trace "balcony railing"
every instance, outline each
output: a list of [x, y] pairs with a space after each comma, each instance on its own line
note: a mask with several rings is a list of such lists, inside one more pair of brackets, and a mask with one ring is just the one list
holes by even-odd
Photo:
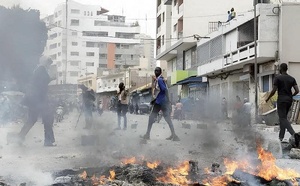
[[239, 62], [241, 62], [254, 57], [254, 42], [251, 43], [242, 47], [237, 50], [231, 52], [224, 55], [224, 66], [226, 66]]

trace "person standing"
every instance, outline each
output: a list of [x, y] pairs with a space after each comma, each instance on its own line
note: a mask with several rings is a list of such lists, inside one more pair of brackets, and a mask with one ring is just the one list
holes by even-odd
[[91, 89], [90, 89], [84, 85], [79, 85], [79, 87], [82, 91], [82, 108], [84, 112], [85, 120], [86, 125], [85, 125], [84, 129], [91, 129], [91, 128], [93, 124], [93, 115], [92, 115], [94, 104], [95, 98], [95, 94], [93, 90]]
[[[280, 127], [279, 138], [281, 142], [284, 138], [286, 128], [292, 136], [296, 133], [287, 118], [287, 116], [293, 101], [293, 96], [297, 95], [299, 93], [299, 89], [296, 80], [291, 76], [287, 74], [288, 67], [286, 63], [282, 63], [280, 66], [280, 75], [276, 76], [274, 80], [273, 87], [272, 91], [268, 97], [265, 101], [268, 102], [273, 95], [274, 95], [276, 91], [278, 91], [277, 108], [278, 115], [279, 117]], [[292, 93], [292, 88], [294, 89], [294, 93]]]
[[30, 130], [37, 121], [40, 114], [42, 118], [42, 122], [44, 125], [44, 146], [56, 146], [55, 141], [53, 129], [54, 117], [54, 109], [51, 109], [48, 99], [48, 84], [55, 78], [51, 78], [49, 74], [48, 75], [48, 70], [50, 66], [53, 62], [49, 57], [43, 56], [39, 59], [40, 64], [35, 70], [32, 77], [31, 82], [25, 95], [23, 102], [24, 105], [28, 107], [28, 120], [23, 126], [19, 133], [20, 143], [24, 141], [26, 136]]
[[128, 94], [126, 90], [125, 91], [125, 86], [123, 82], [122, 81], [119, 85], [118, 101], [117, 108], [118, 124], [118, 128], [117, 126], [116, 130], [121, 130], [121, 117], [123, 117], [124, 121], [124, 125], [123, 130], [127, 130], [127, 118], [128, 104]]
[[154, 73], [155, 73], [155, 77], [153, 86], [154, 90], [152, 91], [154, 94], [154, 100], [150, 102], [153, 106], [149, 117], [147, 131], [145, 135], [141, 136], [143, 139], [148, 140], [150, 139], [150, 134], [154, 121], [155, 123], [155, 118], [157, 118], [159, 111], [162, 110], [163, 114], [164, 117], [169, 126], [171, 132], [171, 136], [165, 139], [167, 140], [180, 141], [179, 137], [175, 134], [175, 132], [173, 124], [170, 116], [171, 112], [171, 107], [169, 98], [168, 91], [164, 78], [162, 76], [162, 70], [160, 67], [156, 67]]

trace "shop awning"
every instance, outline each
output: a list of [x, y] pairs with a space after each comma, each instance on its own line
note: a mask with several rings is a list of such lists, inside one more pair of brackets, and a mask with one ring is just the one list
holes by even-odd
[[145, 90], [151, 88], [152, 84], [153, 83], [149, 83], [147, 84], [137, 88], [132, 91], [131, 92], [131, 93], [135, 93], [136, 92]]
[[195, 83], [202, 83], [202, 77], [190, 76], [192, 77], [189, 77], [183, 80], [179, 81], [175, 84], [180, 85]]

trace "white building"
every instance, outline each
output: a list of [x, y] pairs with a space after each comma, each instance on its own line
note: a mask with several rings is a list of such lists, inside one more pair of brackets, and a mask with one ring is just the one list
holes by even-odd
[[[255, 100], [254, 66], [255, 60], [255, 48], [254, 41], [257, 40], [258, 83], [258, 89], [260, 93], [271, 91], [274, 76], [277, 72], [279, 63], [288, 63], [289, 67], [289, 74], [295, 77], [298, 82], [300, 82], [300, 76], [299, 72], [300, 66], [300, 55], [299, 51], [300, 35], [300, 22], [295, 22], [292, 20], [300, 20], [300, 3], [284, 3], [280, 5], [276, 4], [257, 4], [257, 38], [254, 37], [254, 11], [246, 13], [232, 21], [219, 27], [219, 30], [208, 35], [210, 39], [203, 39], [198, 42], [197, 52], [198, 56], [198, 76], [208, 77], [209, 85], [209, 92], [216, 105], [219, 104], [223, 96], [233, 103], [238, 95], [241, 98], [248, 98], [254, 106]], [[260, 103], [265, 100], [259, 100]]]
[[144, 34], [140, 34], [140, 40], [141, 38], [140, 47], [140, 65], [136, 68], [146, 69], [150, 69], [150, 70], [155, 68], [156, 66], [156, 61], [154, 57], [154, 50], [155, 46], [154, 43], [155, 40], [149, 36]]
[[[195, 75], [197, 66], [196, 50], [197, 42], [197, 37], [202, 37], [207, 35], [216, 24], [219, 21], [226, 22], [228, 18], [227, 12], [233, 7], [237, 13], [247, 12], [252, 6], [252, 1], [243, 1], [243, 3], [239, 0], [229, 0], [224, 3], [224, 0], [205, 1], [199, 0], [157, 0], [157, 12], [156, 59], [159, 60], [164, 60], [168, 62], [168, 79], [171, 79], [171, 84], [173, 85], [191, 75]], [[175, 94], [180, 94], [181, 86], [173, 86], [170, 91], [176, 96]], [[181, 70], [191, 70], [191, 73], [186, 73]]]
[[49, 16], [44, 19], [49, 29], [48, 35], [49, 37], [46, 47], [45, 54], [51, 56], [57, 68], [57, 79], [56, 84], [77, 84], [78, 77], [90, 74], [97, 74], [97, 68], [108, 69], [118, 68], [121, 66], [125, 66], [129, 67], [139, 65], [140, 51], [139, 52], [140, 40], [138, 37], [140, 30], [138, 23], [129, 24], [125, 22], [125, 16], [109, 15], [107, 10], [99, 6], [81, 4], [74, 1], [69, 1], [66, 8], [66, 4], [62, 4], [57, 7], [53, 15]]

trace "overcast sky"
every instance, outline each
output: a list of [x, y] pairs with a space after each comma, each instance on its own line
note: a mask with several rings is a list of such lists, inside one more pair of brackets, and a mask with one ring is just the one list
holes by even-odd
[[[155, 38], [155, 26], [156, 8], [155, 10], [156, 0], [73, 0], [75, 1], [84, 4], [98, 5], [109, 10], [111, 14], [117, 14], [121, 15], [125, 15], [130, 22], [134, 22], [134, 20], [138, 20], [141, 26], [141, 32], [146, 33], [154, 38]], [[0, 5], [4, 6], [9, 7], [15, 4], [19, 4], [24, 8], [29, 8], [36, 9], [40, 10], [42, 18], [46, 16], [46, 15], [53, 14], [54, 10], [58, 4], [65, 2], [65, 0], [0, 0]], [[147, 23], [145, 20], [147, 14]]]

